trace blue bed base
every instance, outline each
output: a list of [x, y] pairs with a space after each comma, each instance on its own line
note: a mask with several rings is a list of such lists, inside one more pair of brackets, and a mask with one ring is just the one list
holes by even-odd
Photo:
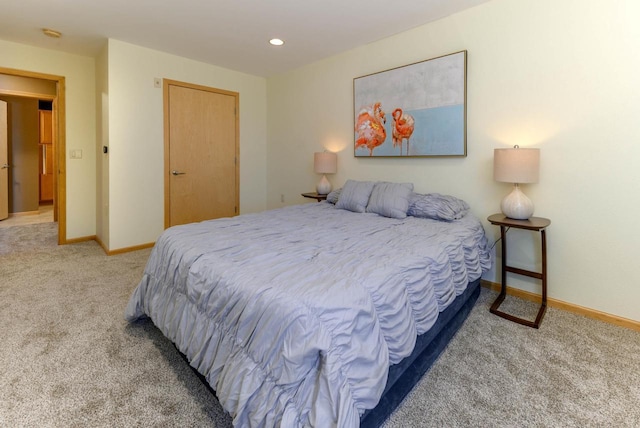
[[382, 397], [376, 407], [365, 412], [361, 418], [361, 428], [378, 428], [399, 405], [405, 397], [434, 363], [466, 319], [477, 300], [480, 294], [480, 278], [469, 284], [466, 290], [446, 309], [439, 316], [437, 321], [429, 331], [418, 337], [413, 353], [399, 363], [390, 367], [387, 384]]

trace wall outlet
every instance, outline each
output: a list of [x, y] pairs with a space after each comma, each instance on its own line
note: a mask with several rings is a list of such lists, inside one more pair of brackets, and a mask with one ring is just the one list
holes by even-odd
[[70, 150], [70, 158], [73, 159], [82, 159], [82, 149], [72, 149], [74, 150]]
[[280, 202], [283, 203], [285, 202], [285, 198], [284, 194], [281, 194], [280, 197]]

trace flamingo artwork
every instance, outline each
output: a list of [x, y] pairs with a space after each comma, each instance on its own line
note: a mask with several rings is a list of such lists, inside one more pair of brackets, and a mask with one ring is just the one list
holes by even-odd
[[403, 113], [402, 109], [396, 108], [392, 114], [394, 121], [392, 132], [393, 147], [400, 146], [400, 155], [402, 155], [403, 140], [407, 139], [407, 147], [406, 154], [409, 155], [409, 140], [414, 131], [415, 120], [410, 114]]
[[379, 101], [371, 105], [364, 107], [359, 111], [355, 126], [355, 131], [357, 135], [354, 148], [365, 147], [369, 149], [369, 156], [373, 156], [373, 150], [377, 147], [383, 144], [386, 138], [386, 131], [384, 126], [386, 122], [385, 114]]

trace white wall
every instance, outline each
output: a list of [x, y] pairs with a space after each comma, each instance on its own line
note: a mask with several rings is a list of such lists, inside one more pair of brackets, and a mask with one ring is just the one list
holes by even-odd
[[[95, 194], [95, 100], [94, 58], [81, 56], [0, 40], [0, 67], [10, 68], [60, 76], [64, 76], [66, 80], [66, 180], [67, 186], [66, 197], [67, 239], [91, 236], [95, 234], [96, 203]], [[70, 159], [70, 150], [82, 149], [82, 159]]]
[[118, 249], [153, 242], [164, 229], [164, 185], [163, 94], [162, 89], [154, 87], [154, 77], [165, 78], [238, 92], [240, 97], [240, 213], [264, 210], [266, 203], [266, 79], [233, 71], [115, 40], [108, 41], [108, 143], [109, 147], [108, 176], [108, 196], [103, 203], [109, 218], [109, 250]]
[[[552, 219], [548, 232], [549, 297], [640, 322], [640, 297], [635, 260], [640, 239], [640, 228], [636, 220], [640, 205], [640, 119], [639, 104], [640, 28], [635, 21], [640, 14], [640, 3], [634, 0], [494, 0], [469, 10], [279, 76], [268, 78], [268, 208], [279, 207], [282, 194], [288, 204], [305, 202], [298, 194], [313, 190], [318, 177], [312, 173], [312, 153], [327, 148], [339, 152], [338, 173], [329, 179], [339, 187], [347, 178], [414, 182], [417, 191], [454, 194], [470, 202], [475, 215], [484, 220], [489, 238], [498, 238], [498, 229], [485, 221], [487, 216], [498, 211], [501, 198], [511, 190], [509, 185], [492, 181], [493, 148], [513, 146], [541, 147], [541, 181], [522, 188], [536, 204], [535, 215]], [[461, 50], [468, 50], [468, 105], [467, 134], [468, 154], [467, 158], [367, 159], [353, 157], [353, 78]], [[517, 230], [509, 232], [510, 264], [529, 269], [540, 269], [538, 235]], [[539, 293], [538, 282], [510, 275], [510, 285]], [[495, 270], [485, 275], [488, 280], [499, 282]]]

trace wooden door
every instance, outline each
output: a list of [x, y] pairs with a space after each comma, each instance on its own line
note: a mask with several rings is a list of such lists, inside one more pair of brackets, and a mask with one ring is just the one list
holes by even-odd
[[8, 203], [9, 183], [8, 174], [9, 170], [8, 157], [8, 138], [7, 109], [7, 103], [0, 100], [0, 220], [8, 218]]
[[53, 180], [54, 176], [53, 130], [52, 111], [48, 110], [39, 110], [39, 114], [40, 118], [39, 123], [39, 148], [40, 158], [39, 163], [40, 177], [40, 202], [49, 202], [53, 200], [54, 190]]
[[237, 114], [238, 102], [238, 93], [165, 80], [165, 227], [237, 215], [239, 202], [238, 128]]

